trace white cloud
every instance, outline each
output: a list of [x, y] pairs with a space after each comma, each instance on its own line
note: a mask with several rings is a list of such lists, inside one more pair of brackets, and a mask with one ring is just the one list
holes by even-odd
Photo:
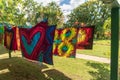
[[[67, 19], [67, 15], [69, 15], [73, 9], [77, 7], [81, 4], [85, 2], [85, 0], [70, 0], [70, 4], [64, 4], [61, 6], [60, 7], [64, 14], [65, 18], [65, 19]], [[65, 22], [66, 21], [68, 20], [65, 20]]]
[[62, 10], [65, 17], [66, 19], [67, 17], [67, 15], [71, 13], [72, 10], [81, 4], [85, 2], [85, 0], [70, 0], [70, 4], [65, 4], [61, 5], [60, 4], [60, 2], [64, 1], [62, 0], [33, 0], [36, 1], [39, 3], [43, 3], [44, 7], [45, 6], [49, 3], [53, 1], [57, 3], [59, 6], [60, 5], [61, 11]]
[[65, 14], [67, 14], [71, 12], [71, 10], [72, 10], [81, 4], [85, 2], [85, 0], [70, 0], [70, 4], [64, 4], [61, 6], [60, 6], [63, 12], [65, 12]]
[[85, 0], [71, 0], [70, 3], [70, 5], [74, 8], [75, 8], [81, 4], [85, 2]]
[[64, 4], [61, 6], [60, 7], [65, 10], [70, 9], [68, 10], [72, 9], [71, 5]]
[[64, 15], [66, 15], [70, 13], [72, 9], [72, 6], [70, 5], [62, 4], [64, 5], [60, 6], [61, 10], [63, 11]]
[[70, 4], [63, 4], [61, 7], [60, 2], [64, 1], [62, 0], [33, 0], [39, 3], [44, 3], [42, 5], [46, 6], [47, 4], [53, 1], [57, 3], [59, 5], [60, 5], [61, 10], [66, 14], [70, 13], [70, 11], [77, 7], [79, 5], [85, 2], [85, 0], [70, 0]]

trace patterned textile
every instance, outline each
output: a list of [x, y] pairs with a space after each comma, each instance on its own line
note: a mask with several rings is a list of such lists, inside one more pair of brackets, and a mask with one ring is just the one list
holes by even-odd
[[3, 39], [4, 31], [4, 27], [1, 23], [0, 26], [0, 44], [3, 44]]
[[79, 29], [77, 41], [78, 41], [77, 44], [77, 49], [92, 49], [93, 43], [93, 36], [94, 30], [94, 26], [89, 26], [91, 27], [82, 27]]
[[53, 54], [52, 51], [53, 47], [53, 43], [55, 31], [56, 25], [52, 25], [52, 26], [47, 27], [46, 32], [44, 43], [45, 44], [41, 47], [44, 48], [41, 50], [44, 50], [40, 52], [43, 53], [39, 55], [39, 61], [44, 62], [48, 64], [54, 65], [53, 64], [53, 56], [52, 58]]
[[64, 57], [70, 57], [75, 58], [76, 49], [76, 45], [77, 39], [78, 29], [76, 28], [67, 28], [63, 29], [59, 29], [55, 31], [55, 35], [54, 42], [53, 51], [54, 55], [56, 55]]
[[16, 27], [10, 28], [8, 28], [4, 27], [5, 32], [3, 33], [5, 34], [4, 39], [4, 45], [7, 49], [12, 50], [17, 50], [17, 46], [16, 33]]
[[20, 50], [20, 40], [19, 29], [20, 28], [16, 27], [16, 34], [17, 46], [17, 50]]
[[24, 57], [25, 57], [32, 60], [38, 60], [38, 57], [40, 53], [41, 47], [43, 44], [44, 39], [45, 35], [45, 30], [46, 29], [42, 28], [47, 26], [44, 24], [40, 24], [36, 25], [36, 26], [29, 29], [25, 28], [21, 28], [19, 29], [20, 33], [20, 37], [21, 49]]
[[36, 25], [36, 26], [29, 29], [25, 28], [20, 28], [20, 35], [21, 49], [24, 57], [25, 57], [32, 60], [36, 60], [42, 62], [46, 62], [44, 63], [51, 64], [52, 66], [53, 62], [52, 54], [53, 56], [52, 49], [53, 42], [55, 30], [56, 25], [55, 27], [54, 25], [49, 27], [48, 26], [47, 22], [41, 22]]
[[12, 29], [7, 29], [5, 26], [5, 29], [4, 36], [5, 34], [4, 39], [4, 45], [7, 49], [11, 50], [12, 49], [12, 45], [10, 44], [12, 44], [13, 36], [14, 33]]

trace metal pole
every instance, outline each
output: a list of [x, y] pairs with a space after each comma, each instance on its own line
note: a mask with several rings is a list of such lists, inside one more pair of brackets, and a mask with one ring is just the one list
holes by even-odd
[[115, 7], [114, 9], [114, 6], [111, 10], [111, 67], [110, 80], [118, 80], [118, 60], [119, 46], [119, 35], [120, 21], [120, 8], [119, 7]]

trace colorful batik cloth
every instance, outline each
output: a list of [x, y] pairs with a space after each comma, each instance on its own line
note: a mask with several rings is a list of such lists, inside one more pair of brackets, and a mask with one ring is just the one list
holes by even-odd
[[33, 27], [28, 29], [29, 28], [21, 28], [19, 29], [20, 33], [20, 40], [21, 46], [21, 50], [23, 54], [23, 56], [29, 59], [38, 61], [47, 63], [48, 64], [53, 64], [53, 61], [52, 54], [53, 56], [52, 49], [53, 42], [55, 30], [55, 26], [52, 26], [48, 27], [48, 23], [46, 22], [41, 22], [37, 24], [37, 25]]
[[76, 46], [77, 40], [78, 28], [65, 28], [63, 29], [58, 29], [55, 31], [55, 35], [54, 42], [53, 51], [54, 55], [56, 55], [64, 57], [68, 57], [75, 58], [76, 52]]
[[4, 36], [4, 27], [1, 23], [0, 25], [0, 44], [3, 44]]
[[4, 45], [7, 49], [12, 50], [17, 50], [17, 46], [16, 33], [16, 27], [10, 28], [4, 27], [4, 31], [5, 29], [4, 34]]
[[38, 56], [42, 53], [39, 52], [42, 50], [43, 42], [45, 38], [44, 39], [45, 35], [45, 29], [42, 27], [46, 27], [47, 25], [43, 23], [39, 23], [41, 24], [38, 24], [34, 27], [28, 29], [26, 28], [21, 28], [19, 29], [20, 35], [21, 50], [24, 57], [32, 60], [38, 60]]
[[53, 43], [54, 37], [56, 26], [57, 25], [53, 25], [48, 27], [47, 26], [45, 36], [44, 45], [40, 47], [44, 48], [42, 49], [44, 50], [40, 52], [43, 54], [40, 54], [39, 59], [39, 61], [44, 62], [48, 64], [54, 65], [53, 64], [53, 51], [52, 53], [53, 47]]
[[77, 44], [77, 49], [92, 49], [93, 45], [93, 38], [94, 30], [94, 26], [89, 26], [91, 27], [83, 27], [79, 28], [79, 30], [77, 40], [78, 41]]
[[13, 36], [14, 33], [12, 29], [7, 29], [9, 28], [4, 27], [4, 31], [5, 29], [4, 34], [4, 45], [7, 49], [11, 50], [12, 49], [12, 45], [10, 44], [12, 44]]
[[17, 46], [17, 50], [20, 50], [20, 40], [19, 29], [20, 28], [16, 27], [16, 34]]

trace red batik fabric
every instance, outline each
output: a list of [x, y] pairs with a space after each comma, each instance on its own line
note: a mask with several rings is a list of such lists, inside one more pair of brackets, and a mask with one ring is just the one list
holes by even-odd
[[55, 35], [54, 42], [53, 51], [54, 55], [57, 55], [63, 57], [68, 57], [75, 58], [76, 52], [76, 46], [77, 40], [78, 28], [65, 28], [63, 29], [58, 29], [55, 31]]
[[19, 29], [20, 33], [20, 37], [21, 49], [23, 56], [29, 59], [38, 61], [43, 62], [48, 64], [53, 65], [53, 57], [52, 57], [53, 55], [52, 50], [54, 35], [56, 26], [55, 25], [51, 26], [50, 25], [49, 27], [47, 22], [41, 22], [39, 23], [35, 26], [31, 28], [27, 29], [28, 28], [21, 28]]
[[77, 44], [77, 49], [92, 49], [93, 45], [93, 40], [94, 30], [94, 26], [91, 26], [87, 27], [80, 27], [79, 30], [77, 40], [78, 41]]
[[44, 51], [42, 51], [42, 55], [39, 56], [39, 61], [42, 61], [48, 64], [54, 65], [53, 64], [53, 51], [52, 53], [53, 45], [54, 35], [55, 33], [56, 25], [52, 25], [46, 28], [46, 32], [45, 35], [46, 33], [45, 37], [44, 44], [42, 47], [44, 48]]
[[16, 33], [16, 27], [10, 28], [4, 27], [4, 31], [5, 29], [4, 34], [4, 45], [7, 49], [12, 50], [17, 50], [17, 46]]
[[20, 28], [16, 27], [16, 34], [17, 46], [17, 50], [20, 50], [20, 40], [19, 29]]
[[42, 47], [44, 44], [43, 43], [45, 35], [45, 30], [46, 29], [42, 28], [48, 26], [43, 23], [39, 23], [41, 24], [37, 24], [36, 26], [29, 29], [27, 28], [21, 28], [19, 29], [20, 33], [20, 37], [21, 49], [23, 56], [29, 59], [34, 60], [38, 60], [38, 56], [39, 56], [41, 49], [42, 51]]

